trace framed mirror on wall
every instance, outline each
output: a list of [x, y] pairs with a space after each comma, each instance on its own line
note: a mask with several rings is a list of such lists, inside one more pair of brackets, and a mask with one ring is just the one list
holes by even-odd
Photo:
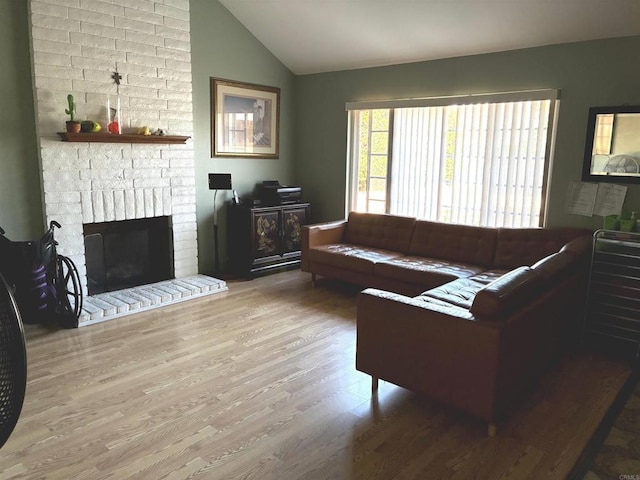
[[640, 183], [640, 106], [593, 107], [589, 109], [582, 178], [583, 181], [596, 181], [612, 183]]

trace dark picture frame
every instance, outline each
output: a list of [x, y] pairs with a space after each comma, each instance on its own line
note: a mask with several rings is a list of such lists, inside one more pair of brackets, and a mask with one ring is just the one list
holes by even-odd
[[582, 181], [595, 182], [640, 184], [640, 106], [614, 106], [590, 107], [588, 116], [582, 176]]
[[212, 144], [211, 157], [218, 157], [279, 158], [279, 126], [280, 104], [280, 88], [211, 77], [210, 81], [211, 95], [211, 138]]

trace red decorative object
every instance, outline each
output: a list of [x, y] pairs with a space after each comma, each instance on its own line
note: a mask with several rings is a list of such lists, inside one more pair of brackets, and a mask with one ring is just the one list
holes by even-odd
[[121, 125], [122, 125], [121, 118], [121, 104], [120, 95], [118, 94], [115, 98], [115, 102], [110, 98], [107, 99], [107, 131], [111, 134], [122, 134]]

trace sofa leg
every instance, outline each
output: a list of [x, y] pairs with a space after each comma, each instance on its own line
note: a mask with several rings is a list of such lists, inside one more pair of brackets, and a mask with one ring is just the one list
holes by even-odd
[[493, 423], [489, 423], [488, 426], [488, 430], [487, 430], [489, 438], [490, 437], [495, 437], [496, 435], [496, 425]]
[[378, 390], [379, 379], [376, 377], [372, 376], [372, 393], [376, 393]]
[[317, 274], [313, 273], [311, 275], [311, 284], [314, 288], [316, 285], [316, 275]]

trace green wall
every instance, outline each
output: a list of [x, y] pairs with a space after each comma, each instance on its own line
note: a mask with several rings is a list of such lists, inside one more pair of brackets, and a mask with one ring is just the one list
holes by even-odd
[[[257, 182], [268, 178], [302, 185], [305, 199], [312, 202], [312, 221], [343, 218], [345, 207], [347, 120], [344, 102], [364, 100], [478, 93], [538, 88], [560, 88], [562, 92], [555, 159], [552, 174], [549, 225], [567, 225], [600, 226], [601, 219], [563, 214], [567, 184], [580, 178], [588, 108], [595, 105], [640, 104], [640, 63], [635, 52], [640, 51], [640, 37], [586, 42], [393, 66], [296, 77], [261, 44], [217, 0], [191, 0], [191, 21], [195, 163], [196, 173], [198, 237], [201, 273], [211, 273], [213, 269], [213, 192], [208, 190], [207, 173], [231, 173], [234, 187], [242, 195], [249, 195]], [[29, 55], [29, 42], [26, 1], [0, 0], [5, 15], [0, 18], [0, 60], [4, 68], [0, 81], [1, 128], [0, 185], [0, 224], [12, 239], [32, 239], [42, 234], [43, 226]], [[280, 158], [274, 160], [227, 158], [210, 158], [210, 76], [281, 87]], [[226, 212], [224, 205], [230, 198], [230, 192], [218, 192], [221, 260], [226, 259]], [[625, 207], [640, 209], [640, 187], [629, 187]]]
[[0, 18], [0, 62], [3, 71], [0, 77], [0, 167], [0, 226], [4, 228], [8, 237], [14, 240], [26, 240], [38, 238], [44, 233], [38, 155], [36, 143], [35, 122], [30, 64], [29, 41], [27, 14], [27, 2], [11, 0], [0, 0], [0, 11], [5, 12]]
[[[294, 75], [279, 61], [217, 1], [207, 0], [191, 0], [191, 29], [195, 157], [196, 176], [199, 265], [201, 273], [211, 273], [213, 269], [213, 191], [208, 190], [208, 173], [231, 173], [233, 187], [242, 197], [251, 194], [257, 182], [275, 179], [284, 184], [293, 182], [294, 146]], [[257, 84], [279, 87], [281, 91], [280, 106], [280, 159], [224, 158], [211, 158], [211, 127], [210, 76]], [[220, 251], [220, 258], [223, 265], [226, 259], [226, 209], [224, 205], [231, 197], [231, 192], [219, 191], [217, 199]]]
[[[601, 217], [583, 217], [563, 213], [569, 182], [580, 181], [588, 110], [590, 106], [640, 104], [640, 64], [637, 60], [637, 53], [640, 49], [640, 36], [625, 38], [584, 42], [393, 66], [300, 76], [296, 78], [296, 180], [303, 186], [306, 197], [312, 204], [312, 221], [322, 221], [344, 218], [345, 208], [347, 137], [346, 101], [356, 101], [485, 93], [545, 88], [560, 88], [561, 94], [555, 154], [550, 189], [548, 226], [568, 225], [598, 228], [602, 223]], [[640, 187], [633, 186], [628, 190], [625, 208], [640, 210]]]

